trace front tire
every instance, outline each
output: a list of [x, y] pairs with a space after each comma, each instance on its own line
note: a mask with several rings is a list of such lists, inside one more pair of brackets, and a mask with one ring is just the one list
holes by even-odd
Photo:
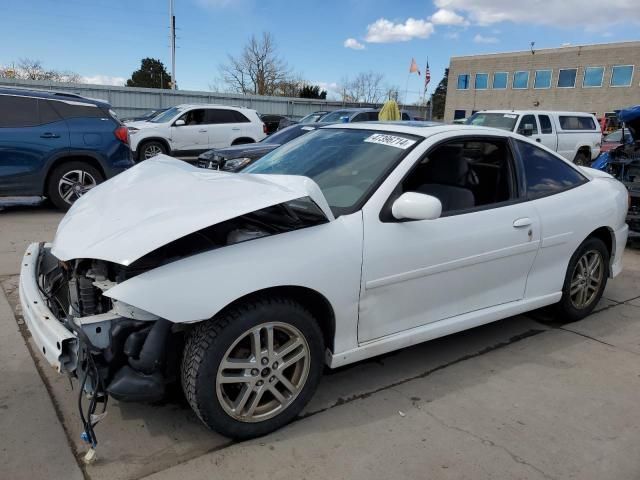
[[46, 192], [47, 196], [56, 207], [61, 210], [66, 211], [71, 207], [74, 202], [92, 188], [96, 186], [104, 181], [104, 177], [98, 169], [87, 163], [79, 161], [70, 161], [62, 164], [54, 168], [48, 179]]
[[261, 297], [226, 310], [220, 317], [197, 325], [187, 339], [182, 362], [182, 384], [185, 395], [194, 411], [209, 428], [231, 438], [244, 439], [265, 435], [285, 425], [295, 418], [311, 398], [322, 375], [324, 346], [322, 334], [313, 315], [300, 304], [287, 298], [275, 297]]
[[557, 318], [563, 322], [580, 320], [591, 313], [601, 298], [607, 282], [609, 271], [609, 253], [603, 241], [595, 237], [590, 237], [583, 242], [573, 255], [569, 263], [563, 287], [563, 295], [557, 306]]

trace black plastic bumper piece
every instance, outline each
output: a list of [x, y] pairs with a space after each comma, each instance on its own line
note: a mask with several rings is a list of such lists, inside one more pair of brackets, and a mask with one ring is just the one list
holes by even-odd
[[126, 364], [115, 375], [113, 379], [107, 388], [108, 394], [117, 400], [127, 402], [153, 402], [161, 400], [164, 396], [165, 392], [164, 380], [159, 372], [149, 374], [145, 374], [134, 370]]

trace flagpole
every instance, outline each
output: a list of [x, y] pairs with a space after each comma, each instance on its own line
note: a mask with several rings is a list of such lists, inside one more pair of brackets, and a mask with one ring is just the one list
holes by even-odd
[[408, 85], [409, 79], [411, 75], [411, 72], [408, 73], [405, 86], [404, 104], [406, 106], [408, 90]]

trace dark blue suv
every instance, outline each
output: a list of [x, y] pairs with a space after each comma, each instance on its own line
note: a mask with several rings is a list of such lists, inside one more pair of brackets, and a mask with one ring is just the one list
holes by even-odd
[[60, 209], [66, 210], [83, 194], [91, 188], [133, 165], [127, 128], [123, 126], [110, 109], [109, 104], [70, 93], [48, 92], [14, 88], [0, 88], [0, 196], [46, 196]]

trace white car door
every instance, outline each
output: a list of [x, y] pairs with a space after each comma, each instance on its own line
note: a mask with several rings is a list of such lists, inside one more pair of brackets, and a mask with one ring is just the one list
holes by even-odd
[[[363, 210], [364, 232], [363, 262], [358, 341], [365, 342], [433, 322], [523, 298], [527, 276], [538, 250], [540, 238], [540, 221], [533, 206], [520, 198], [521, 190], [508, 137], [459, 137], [431, 148], [415, 165], [404, 166], [409, 173], [389, 188], [395, 189], [388, 198], [368, 203]], [[397, 221], [390, 214], [389, 209], [393, 199], [407, 191], [432, 194], [443, 201], [443, 215], [435, 220]]]
[[[205, 109], [193, 109], [186, 112], [182, 115], [173, 124], [171, 128], [172, 151], [177, 155], [193, 155], [208, 149], [209, 141], [208, 126], [206, 122]], [[180, 124], [182, 120], [185, 124]]]
[[243, 124], [239, 122], [236, 116], [237, 112], [235, 110], [218, 108], [220, 109], [208, 109], [207, 113], [209, 120], [209, 138], [210, 148], [225, 148], [231, 145], [235, 139], [243, 137]]
[[556, 129], [552, 120], [549, 115], [543, 114], [537, 114], [540, 130], [538, 135], [533, 136], [534, 140], [551, 149], [557, 152], [558, 142], [558, 137]]

